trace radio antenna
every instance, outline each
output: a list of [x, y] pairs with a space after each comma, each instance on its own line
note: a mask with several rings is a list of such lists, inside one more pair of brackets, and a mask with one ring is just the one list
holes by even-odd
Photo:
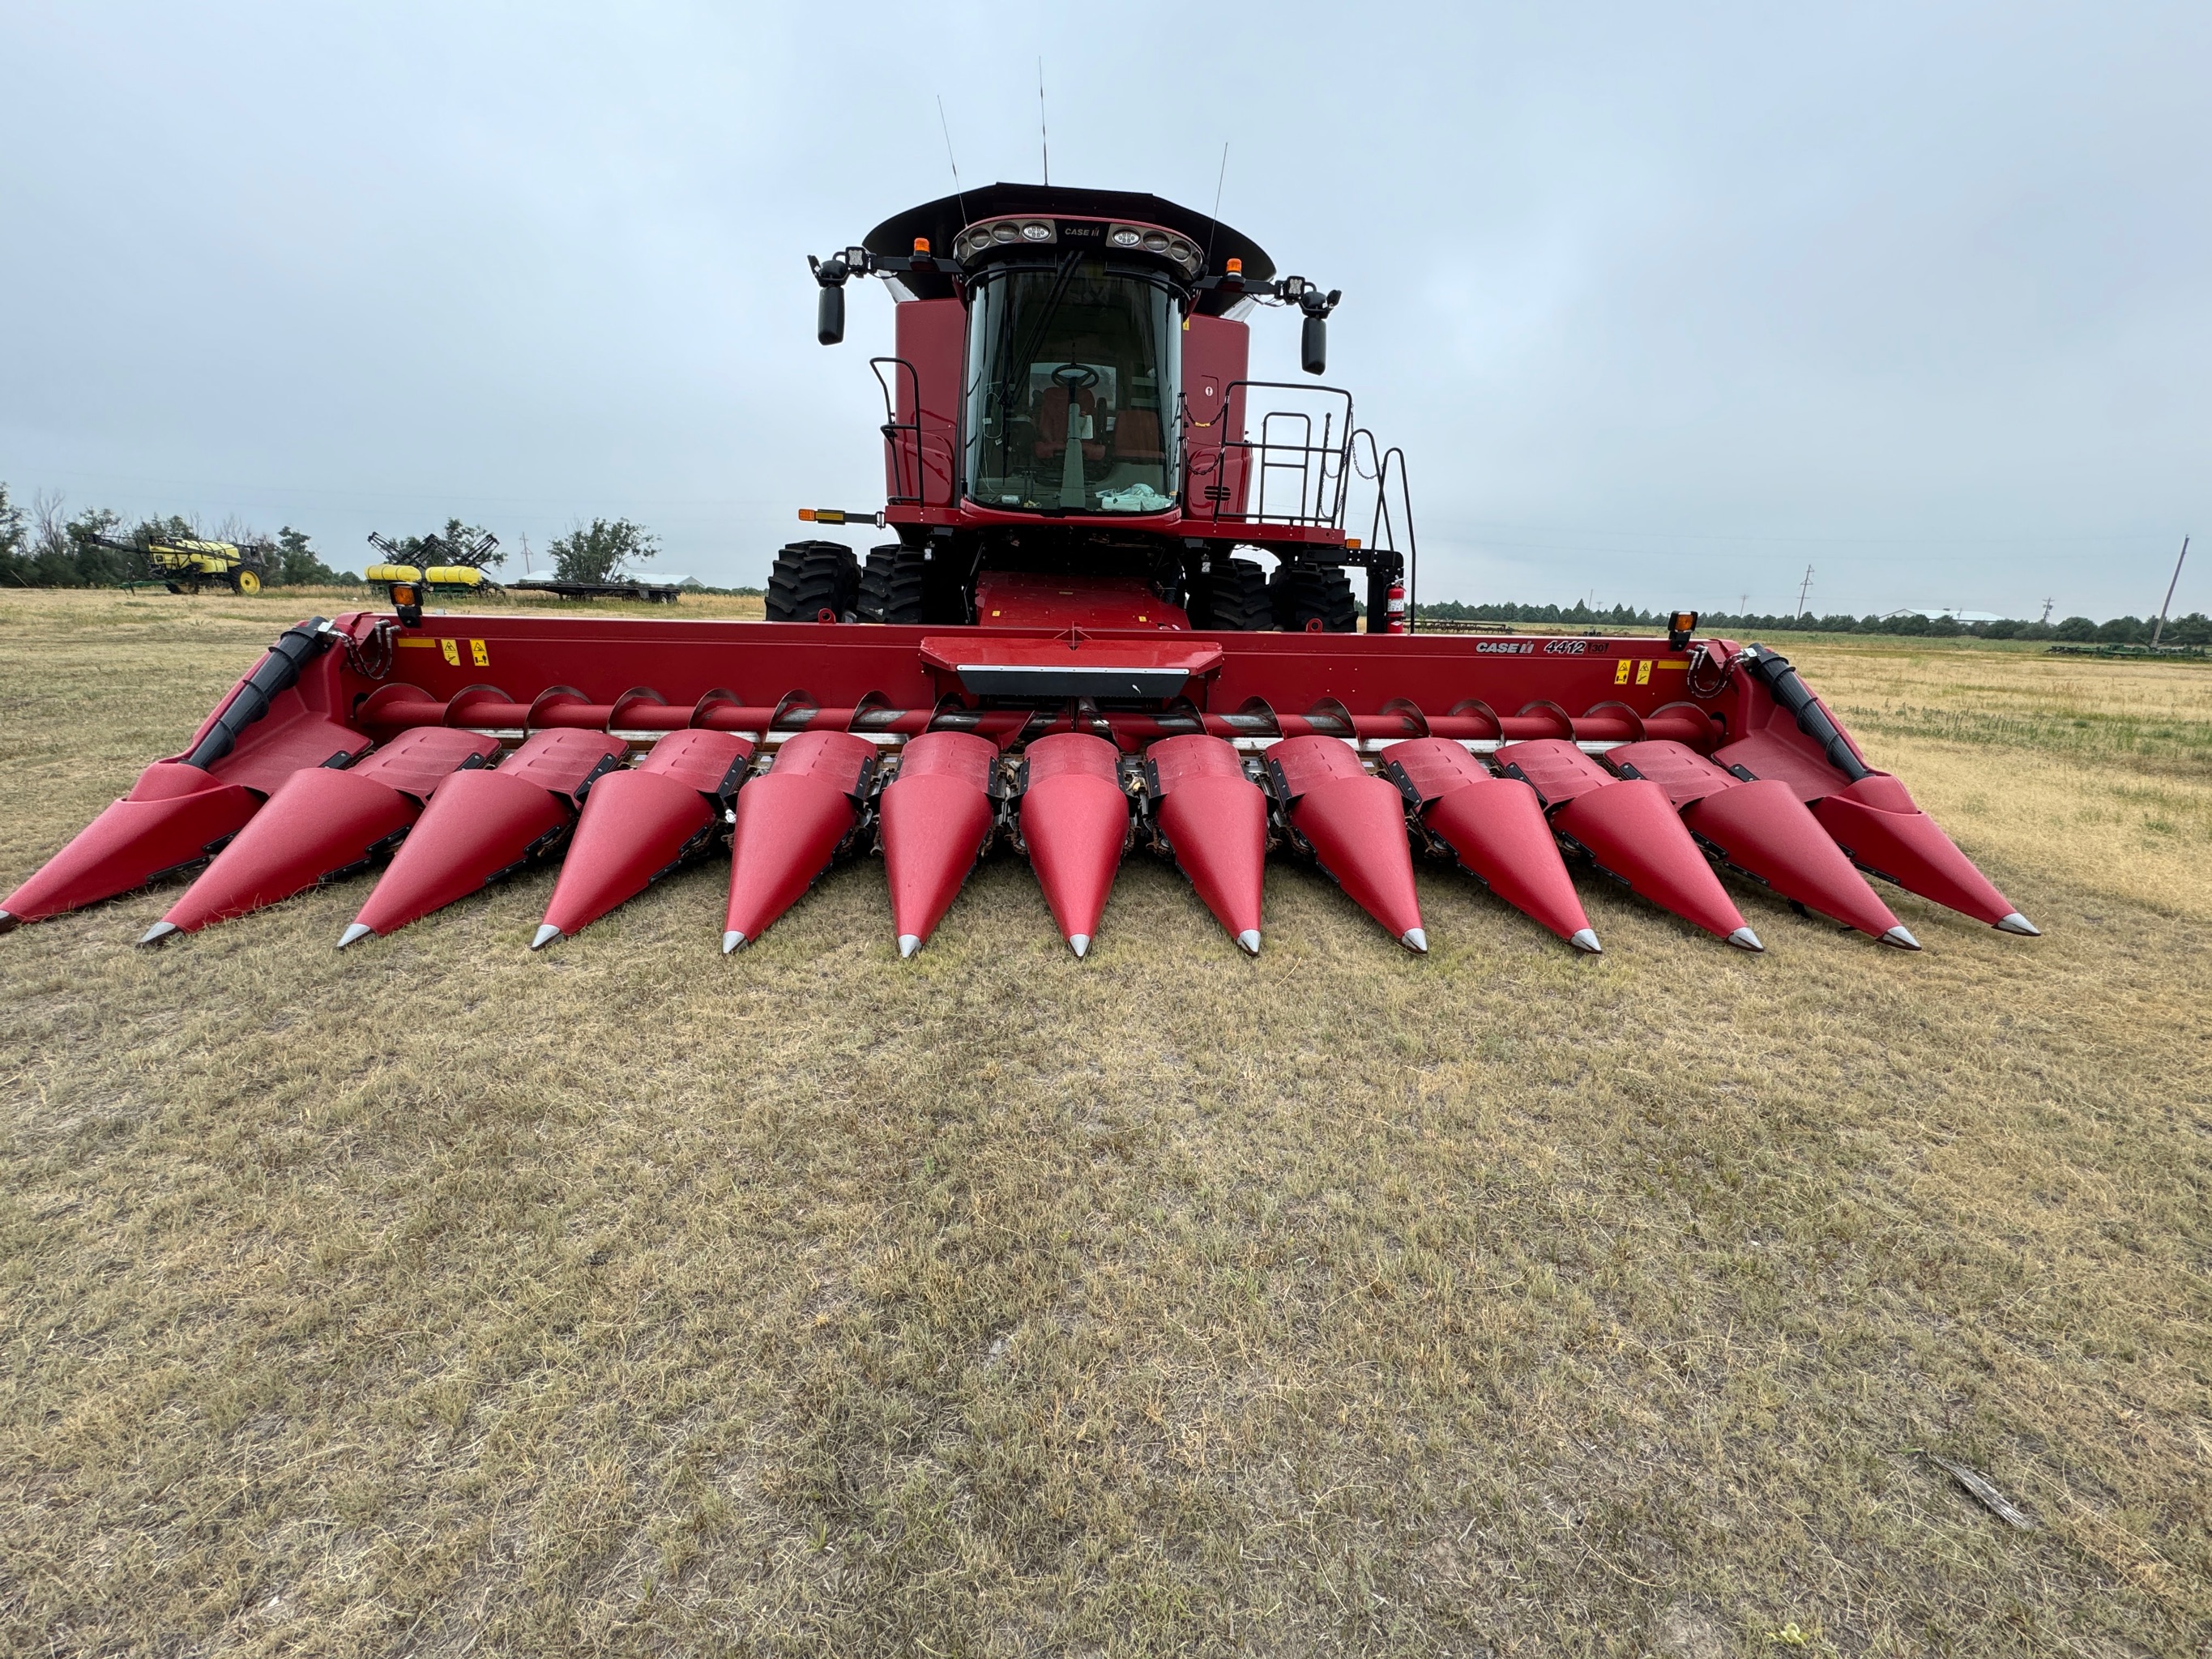
[[1040, 110], [1040, 134], [1043, 167], [1043, 184], [1049, 186], [1049, 166], [1048, 137], [1046, 122], [1044, 75], [1041, 56], [1037, 60]]
[[964, 195], [959, 178], [947, 120], [940, 93], [936, 99], [950, 166], [956, 188], [956, 198], [959, 201], [963, 228], [968, 222], [968, 211], [965, 207]]
[[1225, 177], [1225, 169], [1230, 142], [1225, 140], [1217, 179], [1217, 191], [1212, 219], [1209, 223], [1206, 256], [1201, 266], [1201, 274], [1211, 269], [1211, 255], [1214, 237], [1218, 223], [1218, 213]]

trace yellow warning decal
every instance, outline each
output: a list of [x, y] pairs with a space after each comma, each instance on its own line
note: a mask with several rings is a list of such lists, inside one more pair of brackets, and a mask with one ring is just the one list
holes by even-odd
[[1642, 685], [1649, 683], [1653, 665], [1652, 659], [1638, 659], [1637, 665], [1636, 684]]
[[1687, 660], [1679, 660], [1660, 659], [1654, 664], [1655, 667], [1661, 672], [1686, 672], [1689, 665]]
[[440, 642], [433, 639], [416, 637], [401, 637], [394, 642], [402, 648], [433, 648]]
[[1628, 684], [1632, 664], [1631, 659], [1623, 659], [1617, 661], [1614, 679], [1615, 685], [1625, 685]]
[[489, 665], [488, 642], [482, 639], [472, 639], [469, 641], [472, 662], [475, 666], [484, 667]]
[[448, 665], [458, 666], [460, 661], [459, 641], [450, 637], [439, 641], [444, 657]]

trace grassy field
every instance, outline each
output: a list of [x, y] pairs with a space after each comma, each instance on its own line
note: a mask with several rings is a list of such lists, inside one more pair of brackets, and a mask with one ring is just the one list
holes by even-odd
[[[896, 961], [878, 870], [842, 872], [740, 956], [718, 954], [723, 872], [701, 868], [538, 957], [525, 950], [551, 882], [532, 875], [342, 957], [331, 947], [363, 890], [328, 889], [155, 953], [130, 948], [169, 897], [137, 895], [0, 941], [0, 1649], [21, 1654], [564, 1654], [2193, 1655], [2212, 1629], [2212, 671], [1959, 645], [1806, 641], [1784, 648], [2048, 936], [2022, 941], [1892, 895], [1925, 952], [1887, 952], [1744, 894], [1769, 953], [1749, 959], [1596, 884], [1584, 890], [1607, 954], [1583, 960], [1447, 872], [1422, 876], [1432, 954], [1410, 957], [1318, 878], [1272, 869], [1267, 951], [1243, 960], [1171, 870], [1133, 859], [1089, 961], [1071, 957], [1018, 861], [988, 863], [919, 958]], [[0, 888], [18, 880], [191, 727], [301, 601], [12, 593], [0, 600]], [[2035, 1520], [2015, 1530], [1962, 1492], [1934, 1457], [1979, 1469]]]

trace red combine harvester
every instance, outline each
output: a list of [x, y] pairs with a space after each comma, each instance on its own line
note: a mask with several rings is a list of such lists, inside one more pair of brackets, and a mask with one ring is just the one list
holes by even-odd
[[[1002, 185], [913, 209], [816, 268], [823, 343], [842, 338], [846, 284], [877, 274], [896, 293], [896, 352], [872, 363], [885, 396], [886, 505], [879, 511], [802, 513], [817, 526], [867, 523], [896, 535], [860, 561], [841, 542], [800, 541], [776, 556], [764, 623], [423, 615], [420, 592], [396, 586], [392, 610], [289, 629], [193, 736], [0, 903], [0, 931], [205, 866], [145, 941], [189, 932], [384, 863], [342, 945], [387, 933], [534, 861], [562, 860], [537, 947], [579, 931], [665, 874], [731, 842], [725, 951], [755, 939], [838, 859], [880, 847], [900, 954], [921, 948], [994, 839], [1027, 854], [1058, 928], [1079, 957], [1090, 948], [1124, 852], [1137, 842], [1172, 857], [1238, 945], [1260, 948], [1264, 857], [1277, 846], [1316, 862], [1400, 944], [1425, 950], [1413, 854], [1452, 862], [1574, 946], [1598, 950], [1566, 860], [1586, 861], [1721, 940], [1760, 949], [1717, 867], [1887, 944], [1917, 948], [1860, 870], [2011, 933], [2037, 931], [1849, 737], [1781, 656], [1693, 635], [1692, 613], [1652, 639], [1468, 636], [1408, 631], [1412, 525], [1401, 458], [1355, 424], [1347, 393], [1249, 379], [1246, 313], [1261, 305], [1299, 310], [1304, 369], [1324, 373], [1326, 318], [1337, 301], [1228, 228], [1148, 195]], [[1364, 571], [1368, 631], [1358, 631], [1350, 570]]]

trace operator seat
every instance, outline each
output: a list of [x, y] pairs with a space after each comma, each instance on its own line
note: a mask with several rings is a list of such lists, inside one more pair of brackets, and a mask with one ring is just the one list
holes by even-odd
[[[1070, 395], [1066, 388], [1052, 384], [1039, 394], [1034, 419], [1037, 437], [1034, 445], [1035, 455], [1042, 460], [1062, 456], [1068, 441]], [[1093, 438], [1082, 443], [1083, 454], [1087, 460], [1102, 460], [1106, 452], [1102, 423], [1093, 420]], [[1097, 405], [1093, 392], [1086, 387], [1076, 392], [1078, 414], [1095, 416]]]

